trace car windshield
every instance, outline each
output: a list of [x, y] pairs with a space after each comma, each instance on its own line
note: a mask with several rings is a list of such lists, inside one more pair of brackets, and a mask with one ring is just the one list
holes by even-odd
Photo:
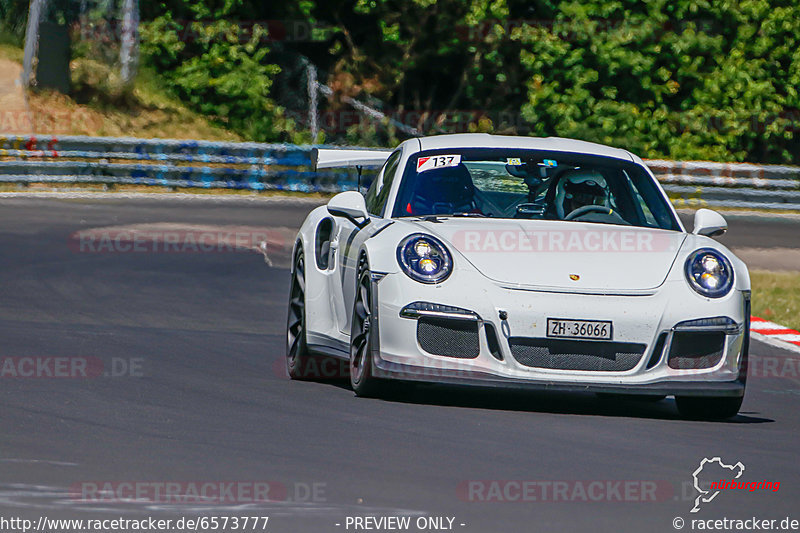
[[641, 165], [612, 158], [578, 153], [512, 149], [444, 149], [421, 152], [410, 158], [404, 171], [393, 213], [394, 217], [446, 216], [487, 217], [506, 219], [529, 219], [568, 220], [680, 230], [677, 221], [653, 179]]

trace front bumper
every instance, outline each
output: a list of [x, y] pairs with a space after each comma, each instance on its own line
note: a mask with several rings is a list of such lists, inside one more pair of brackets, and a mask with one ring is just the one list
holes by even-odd
[[[424, 286], [409, 279], [402, 273], [389, 274], [374, 282], [376, 313], [379, 318], [373, 363], [376, 377], [405, 380], [487, 387], [663, 395], [712, 396], [743, 396], [745, 376], [742, 371], [746, 337], [745, 324], [748, 313], [744, 293], [734, 291], [726, 297], [714, 300], [700, 297], [684, 283], [669, 281], [657, 290], [647, 293], [620, 295], [578, 294], [501, 287], [475, 272], [460, 271], [457, 278], [436, 286]], [[510, 338], [546, 339], [547, 317], [613, 321], [614, 342], [644, 344], [643, 355], [633, 367], [622, 371], [571, 370], [526, 366], [518, 361], [508, 342]], [[401, 315], [402, 308], [415, 301], [429, 302], [466, 310], [474, 314], [479, 324], [477, 356], [459, 357], [437, 355], [424, 350], [417, 339], [417, 318]], [[725, 332], [722, 354], [717, 363], [707, 368], [671, 368], [667, 361], [675, 326], [681, 322], [717, 316], [729, 317], [741, 326], [737, 330]], [[498, 342], [490, 348], [485, 325], [493, 326]]]
[[407, 381], [515, 390], [531, 390], [573, 392], [589, 392], [646, 395], [684, 395], [688, 396], [739, 397], [744, 396], [745, 384], [739, 380], [726, 382], [664, 381], [645, 384], [610, 384], [594, 382], [550, 381], [501, 377], [476, 371], [467, 372], [448, 369], [436, 369], [391, 363], [378, 358], [373, 360], [373, 372], [376, 377]]

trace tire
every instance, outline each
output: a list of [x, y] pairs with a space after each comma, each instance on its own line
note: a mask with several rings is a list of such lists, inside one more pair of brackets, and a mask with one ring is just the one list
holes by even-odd
[[739, 397], [696, 397], [676, 396], [676, 405], [681, 415], [685, 418], [703, 420], [713, 420], [726, 419], [735, 416], [738, 412], [743, 401], [743, 396]]
[[301, 249], [295, 257], [288, 304], [287, 324], [286, 364], [288, 376], [294, 380], [310, 380], [316, 376], [309, 376], [306, 370], [313, 366], [309, 364], [313, 357], [309, 352], [306, 339], [305, 292], [305, 270], [304, 255]]
[[372, 359], [373, 334], [370, 329], [373, 324], [371, 275], [365, 258], [362, 257], [359, 263], [355, 296], [351, 322], [350, 351], [350, 381], [352, 389], [358, 397], [376, 397], [380, 387], [379, 380], [373, 376]]

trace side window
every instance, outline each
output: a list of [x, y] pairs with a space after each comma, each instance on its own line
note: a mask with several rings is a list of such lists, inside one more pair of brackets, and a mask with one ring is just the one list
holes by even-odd
[[653, 215], [648, 206], [637, 189], [633, 188], [637, 200], [641, 208], [647, 225], [653, 227], [659, 227], [654, 215]]
[[376, 177], [366, 195], [365, 199], [367, 210], [370, 214], [378, 216], [382, 213], [390, 191], [393, 180], [396, 174], [401, 155], [401, 151], [397, 151], [390, 155], [380, 172]]
[[659, 227], [659, 224], [636, 184], [628, 173], [623, 171], [627, 188], [632, 194], [634, 202], [634, 207], [637, 212], [639, 221], [639, 225], [653, 227]]

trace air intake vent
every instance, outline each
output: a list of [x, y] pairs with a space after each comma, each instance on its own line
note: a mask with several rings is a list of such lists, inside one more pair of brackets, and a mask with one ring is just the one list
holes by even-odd
[[534, 338], [512, 337], [509, 342], [513, 357], [522, 365], [535, 368], [590, 371], [625, 371], [633, 369], [639, 362], [643, 356], [646, 345], [642, 344], [614, 342], [604, 342]]
[[714, 367], [719, 363], [722, 357], [725, 343], [725, 332], [674, 332], [668, 359], [669, 367], [675, 369], [705, 369]]
[[431, 354], [449, 357], [466, 359], [475, 358], [479, 355], [478, 323], [474, 321], [426, 317], [422, 317], [418, 319], [417, 330], [417, 339], [422, 349]]

